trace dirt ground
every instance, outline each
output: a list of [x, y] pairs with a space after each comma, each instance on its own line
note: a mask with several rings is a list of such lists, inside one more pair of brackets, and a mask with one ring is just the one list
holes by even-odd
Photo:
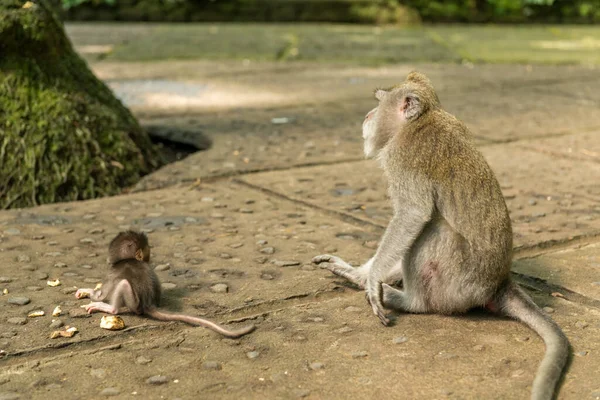
[[[533, 376], [545, 349], [540, 339], [523, 325], [476, 310], [464, 316], [396, 315], [393, 327], [384, 328], [371, 313], [360, 291], [310, 263], [312, 256], [334, 252], [357, 266], [372, 255], [391, 213], [381, 172], [373, 162], [363, 160], [360, 127], [364, 114], [373, 107], [372, 89], [395, 84], [414, 68], [429, 74], [445, 107], [468, 124], [479, 147], [498, 176], [511, 214], [515, 236], [514, 276], [565, 331], [572, 345], [572, 359], [559, 399], [600, 399], [600, 96], [599, 70], [583, 66], [412, 64], [367, 67], [232, 61], [166, 61], [141, 63], [93, 62], [94, 72], [123, 96], [135, 97], [130, 106], [143, 124], [185, 128], [212, 142], [209, 150], [195, 153], [148, 176], [127, 194], [103, 199], [0, 212], [0, 288], [7, 290], [0, 303], [0, 399], [148, 398], [153, 399], [373, 399], [528, 399]], [[118, 231], [131, 228], [149, 233], [154, 266], [165, 287], [165, 309], [203, 316], [233, 327], [256, 323], [257, 331], [238, 340], [224, 339], [205, 329], [124, 314], [126, 330], [110, 332], [99, 327], [101, 314], [87, 315], [74, 295], [76, 288], [96, 286], [106, 272], [106, 245]], [[48, 338], [62, 324], [79, 329], [72, 338]], [[63, 308], [59, 318], [49, 315], [58, 304]], [[46, 311], [44, 316], [33, 318], [27, 315], [36, 310]], [[60, 287], [46, 284], [58, 278]]]

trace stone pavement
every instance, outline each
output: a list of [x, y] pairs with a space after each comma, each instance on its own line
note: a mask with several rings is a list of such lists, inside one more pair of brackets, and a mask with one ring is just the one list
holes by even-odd
[[[95, 72], [110, 83], [114, 79], [158, 79], [164, 77], [207, 85], [207, 97], [196, 102], [172, 93], [162, 103], [150, 102], [132, 106], [142, 123], [174, 126], [198, 131], [212, 139], [212, 147], [146, 176], [129, 194], [109, 198], [0, 212], [0, 289], [8, 289], [0, 305], [0, 399], [106, 397], [126, 398], [323, 399], [371, 398], [428, 399], [525, 399], [545, 348], [533, 332], [518, 323], [476, 311], [464, 316], [397, 315], [393, 327], [383, 328], [370, 311], [360, 291], [309, 263], [314, 254], [335, 253], [357, 265], [371, 256], [390, 215], [383, 179], [374, 162], [362, 160], [361, 117], [374, 106], [371, 89], [400, 81], [414, 66], [354, 68], [303, 65], [174, 62], [124, 65], [104, 63], [94, 65]], [[574, 67], [423, 65], [417, 67], [430, 75], [446, 108], [468, 123], [482, 152], [498, 175], [513, 221], [515, 240], [514, 276], [560, 325], [572, 342], [573, 357], [559, 399], [600, 399], [600, 75], [596, 69]], [[106, 331], [99, 328], [100, 314], [86, 315], [73, 295], [77, 287], [93, 287], [106, 273], [106, 245], [118, 231], [132, 227], [149, 233], [155, 267], [165, 287], [165, 309], [203, 316], [233, 326], [257, 323], [257, 331], [239, 340], [224, 339], [205, 329], [125, 315], [126, 331]], [[50, 339], [53, 308], [62, 306], [61, 322], [79, 330], [72, 338]], [[47, 315], [29, 319], [28, 313], [42, 309]], [[52, 279], [60, 279], [61, 286], [47, 286]]]

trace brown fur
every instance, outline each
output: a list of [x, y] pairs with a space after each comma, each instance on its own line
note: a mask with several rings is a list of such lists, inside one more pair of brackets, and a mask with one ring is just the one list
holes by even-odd
[[163, 312], [158, 309], [161, 296], [161, 286], [159, 278], [148, 263], [150, 259], [150, 248], [146, 234], [133, 231], [126, 231], [118, 234], [109, 244], [109, 259], [111, 266], [107, 278], [100, 289], [79, 289], [75, 294], [78, 299], [88, 295], [94, 301], [86, 306], [88, 312], [100, 311], [118, 315], [122, 307], [126, 307], [132, 312], [146, 315], [159, 320], [170, 321], [181, 321], [189, 324], [203, 326], [228, 337], [237, 338], [253, 331], [256, 327], [252, 325], [236, 331], [232, 331], [206, 319], [180, 314]]

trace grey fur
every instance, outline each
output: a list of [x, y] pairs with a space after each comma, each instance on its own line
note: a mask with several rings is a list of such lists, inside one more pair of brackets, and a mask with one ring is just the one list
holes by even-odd
[[[337, 256], [325, 255], [314, 257], [314, 262], [364, 288], [374, 313], [385, 326], [389, 323], [384, 308], [416, 313], [463, 313], [474, 307], [484, 307], [524, 322], [542, 337], [547, 347], [546, 354], [538, 370], [532, 389], [532, 400], [552, 399], [569, 355], [568, 339], [560, 329], [510, 278], [512, 251], [512, 230], [507, 208], [499, 185], [491, 169], [481, 154], [470, 141], [470, 134], [464, 124], [443, 110], [431, 83], [424, 75], [412, 72], [403, 84], [386, 90], [380, 89], [375, 92], [380, 105], [368, 114], [363, 124], [366, 156], [378, 160], [387, 177], [394, 213], [374, 257], [356, 270]], [[403, 289], [399, 290], [389, 285], [402, 278]]]

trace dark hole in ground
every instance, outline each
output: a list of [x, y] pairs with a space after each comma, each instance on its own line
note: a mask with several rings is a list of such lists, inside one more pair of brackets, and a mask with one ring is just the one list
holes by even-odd
[[200, 151], [210, 148], [212, 144], [211, 140], [207, 137], [199, 130], [174, 126], [156, 125], [145, 125], [144, 128], [147, 132], [153, 142], [158, 145], [168, 164], [169, 163], [182, 160], [191, 154]]
[[157, 145], [160, 151], [167, 163], [171, 163], [185, 159], [188, 156], [200, 150], [193, 146], [172, 141], [158, 137], [154, 136], [150, 136], [153, 143]]

